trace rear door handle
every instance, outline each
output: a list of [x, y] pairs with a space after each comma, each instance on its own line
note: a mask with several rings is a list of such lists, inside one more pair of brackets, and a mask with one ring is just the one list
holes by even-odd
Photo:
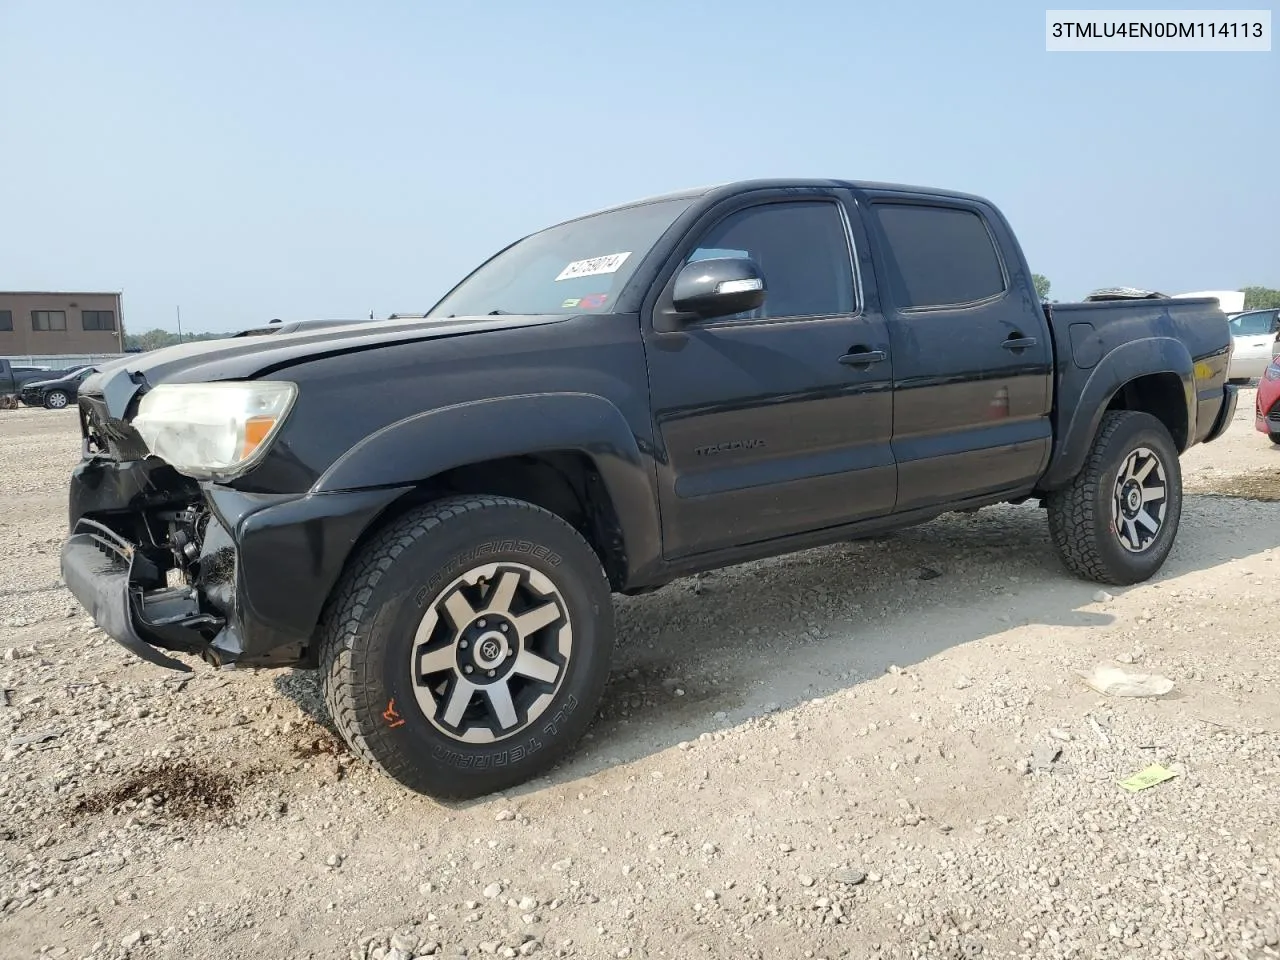
[[884, 361], [888, 356], [884, 350], [868, 350], [864, 351], [847, 353], [839, 358], [839, 363], [854, 366], [868, 365]]
[[1012, 337], [1005, 340], [1002, 345], [1005, 349], [1012, 350], [1020, 350], [1035, 346], [1037, 343], [1037, 339], [1033, 337]]

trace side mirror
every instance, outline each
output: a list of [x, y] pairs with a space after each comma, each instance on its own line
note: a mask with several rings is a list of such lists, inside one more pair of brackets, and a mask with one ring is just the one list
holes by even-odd
[[762, 272], [753, 260], [742, 258], [715, 258], [688, 263], [680, 271], [676, 279], [673, 292], [673, 307], [678, 313], [690, 314], [706, 319], [730, 315], [755, 309], [764, 303], [767, 292]]

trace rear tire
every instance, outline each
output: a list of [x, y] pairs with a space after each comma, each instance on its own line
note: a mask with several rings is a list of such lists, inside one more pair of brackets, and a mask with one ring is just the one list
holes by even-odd
[[64, 391], [58, 390], [51, 390], [46, 393], [43, 399], [44, 406], [49, 409], [63, 409], [67, 407], [69, 402], [69, 397]]
[[353, 750], [411, 790], [439, 798], [473, 798], [515, 785], [546, 771], [575, 745], [594, 717], [608, 674], [614, 633], [611, 591], [595, 552], [572, 527], [556, 515], [526, 502], [498, 497], [454, 497], [417, 508], [390, 523], [354, 558], [327, 606], [320, 632], [319, 660], [327, 705], [336, 726]]
[[1096, 582], [1114, 585], [1130, 585], [1147, 580], [1160, 569], [1172, 548], [1181, 519], [1182, 489], [1179, 455], [1168, 429], [1153, 415], [1135, 411], [1113, 411], [1105, 414], [1084, 467], [1068, 486], [1049, 495], [1047, 502], [1050, 533], [1064, 564], [1076, 575]]

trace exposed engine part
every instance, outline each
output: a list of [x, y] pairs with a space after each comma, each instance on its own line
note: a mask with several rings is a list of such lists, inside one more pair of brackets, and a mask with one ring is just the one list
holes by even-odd
[[210, 515], [209, 510], [201, 505], [193, 505], [165, 516], [168, 527], [168, 546], [172, 551], [176, 567], [189, 577], [193, 577], [199, 573], [198, 566]]

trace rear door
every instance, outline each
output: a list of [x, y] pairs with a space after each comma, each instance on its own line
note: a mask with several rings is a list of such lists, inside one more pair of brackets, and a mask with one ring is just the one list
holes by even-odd
[[894, 398], [893, 452], [898, 468], [897, 510], [901, 511], [1032, 486], [1048, 461], [1052, 443], [1052, 343], [1042, 307], [1026, 277], [1015, 284], [1012, 271], [1024, 269], [1020, 263], [1006, 262], [1002, 249], [1017, 249], [1002, 220], [981, 202], [888, 193], [868, 196], [866, 220], [877, 244], [876, 272], [892, 345]]
[[762, 267], [768, 292], [764, 305], [749, 314], [690, 323], [673, 332], [654, 331], [650, 308], [644, 322], [665, 554], [673, 558], [782, 537], [893, 511], [896, 481], [891, 449], [892, 397], [888, 330], [881, 316], [865, 312], [855, 272], [848, 209], [834, 190], [805, 189], [738, 196], [707, 213], [668, 265], [657, 305], [670, 296], [671, 282], [680, 265], [696, 259], [747, 254]]

